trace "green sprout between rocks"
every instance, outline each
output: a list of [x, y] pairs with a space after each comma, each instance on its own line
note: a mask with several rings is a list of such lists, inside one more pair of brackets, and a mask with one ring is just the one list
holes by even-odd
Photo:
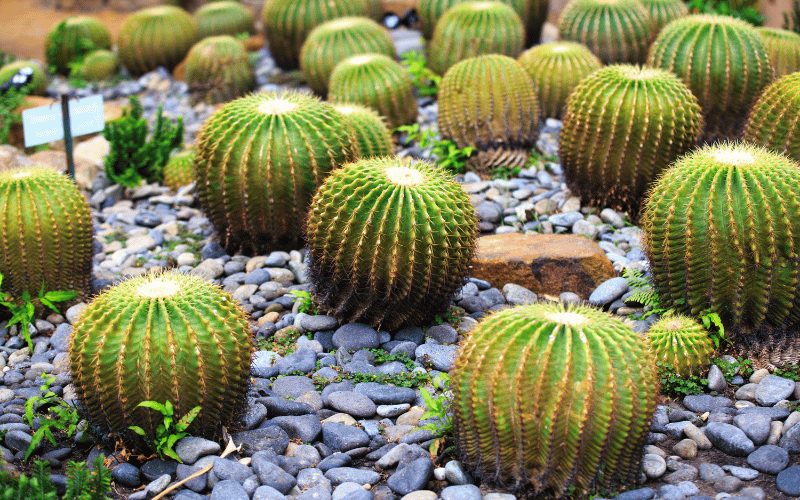
[[27, 461], [45, 438], [51, 445], [57, 446], [62, 439], [57, 440], [54, 432], [63, 433], [68, 438], [72, 438], [77, 431], [81, 419], [76, 408], [64, 400], [49, 388], [57, 379], [52, 375], [42, 374], [42, 383], [39, 388], [41, 393], [26, 400], [24, 418], [32, 429], [38, 418], [38, 426], [24, 455], [24, 461]]
[[[67, 464], [66, 471], [67, 484], [65, 493], [62, 498], [66, 500], [96, 500], [108, 498], [111, 492], [111, 472], [105, 465], [105, 457], [101, 454], [94, 459], [91, 471], [85, 462], [72, 461]], [[5, 469], [0, 469], [0, 499], [7, 500], [16, 499], [55, 500], [59, 498], [56, 487], [50, 476], [50, 464], [44, 460], [36, 460], [33, 465], [30, 475], [22, 474], [15, 476]]]
[[744, 377], [749, 377], [753, 372], [752, 360], [744, 358], [738, 358], [733, 361], [729, 361], [722, 358], [714, 358], [711, 363], [715, 365], [722, 371], [723, 376], [728, 383], [732, 382], [733, 378], [738, 374]]
[[295, 298], [295, 303], [298, 303], [298, 313], [305, 313], [313, 315], [317, 314], [317, 311], [314, 305], [312, 296], [310, 292], [305, 290], [293, 290], [288, 294]]
[[408, 146], [416, 141], [421, 149], [431, 149], [431, 153], [436, 159], [437, 164], [455, 174], [462, 173], [466, 171], [467, 160], [476, 152], [476, 148], [472, 146], [467, 146], [463, 148], [459, 148], [453, 141], [439, 138], [434, 130], [426, 129], [422, 129], [418, 123], [411, 125], [404, 125], [396, 128], [395, 132], [407, 135], [403, 143]]
[[[174, 449], [175, 444], [180, 440], [189, 435], [186, 431], [191, 424], [198, 415], [201, 410], [200, 405], [196, 406], [183, 416], [176, 421], [173, 406], [171, 402], [167, 400], [164, 404], [154, 401], [143, 401], [136, 406], [141, 407], [148, 408], [161, 414], [163, 418], [162, 423], [157, 427], [154, 438], [149, 443], [160, 458], [168, 457], [180, 463], [184, 463], [177, 454]], [[138, 426], [129, 426], [128, 428], [138, 435], [148, 440], [147, 434], [144, 429]]]
[[429, 449], [431, 455], [435, 457], [453, 452], [455, 447], [446, 445], [452, 437], [454, 428], [453, 419], [450, 409], [451, 399], [449, 375], [443, 373], [434, 378], [433, 386], [442, 388], [442, 394], [434, 396], [424, 387], [420, 387], [420, 394], [428, 410], [421, 416], [421, 420], [430, 420], [421, 429], [430, 431], [436, 437], [431, 443]]
[[439, 86], [441, 82], [441, 77], [428, 67], [426, 57], [422, 52], [416, 51], [411, 51], [404, 53], [401, 57], [401, 63], [408, 69], [414, 85], [420, 97], [434, 97], [437, 95]]
[[658, 362], [657, 365], [661, 390], [662, 393], [669, 396], [682, 396], [699, 394], [703, 393], [707, 383], [707, 379], [697, 376], [682, 377], [676, 373], [675, 368], [666, 363]]

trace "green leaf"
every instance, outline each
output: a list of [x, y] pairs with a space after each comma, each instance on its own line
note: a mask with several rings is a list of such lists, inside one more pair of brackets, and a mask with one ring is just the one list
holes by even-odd
[[146, 433], [141, 427], [137, 426], [129, 426], [128, 429], [141, 436], [144, 437], [146, 436]]
[[149, 408], [156, 411], [157, 411], [163, 415], [167, 415], [167, 411], [165, 405], [162, 404], [156, 401], [142, 401], [136, 406], [139, 407]]

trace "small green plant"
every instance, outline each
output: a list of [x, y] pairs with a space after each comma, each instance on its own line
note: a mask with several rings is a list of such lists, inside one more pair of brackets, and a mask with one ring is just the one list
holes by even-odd
[[24, 90], [19, 91], [13, 88], [11, 88], [4, 93], [0, 93], [0, 144], [7, 144], [9, 139], [10, 130], [13, 125], [21, 122], [21, 114], [17, 112], [20, 106], [24, 103], [26, 94]]
[[38, 426], [24, 455], [24, 459], [26, 462], [44, 439], [54, 446], [64, 440], [57, 440], [53, 431], [63, 433], [68, 438], [72, 438], [78, 429], [78, 425], [81, 420], [76, 408], [68, 403], [51, 390], [51, 386], [56, 380], [54, 376], [47, 374], [42, 374], [42, 383], [40, 387], [40, 395], [29, 398], [25, 403], [25, 419], [30, 427], [34, 428], [35, 421], [38, 417]]
[[277, 331], [273, 336], [268, 339], [262, 338], [257, 339], [256, 346], [258, 350], [274, 352], [282, 356], [288, 355], [294, 352], [296, 342], [302, 334], [297, 328], [290, 326]]
[[369, 350], [374, 356], [376, 364], [381, 364], [389, 362], [400, 362], [410, 371], [417, 367], [414, 361], [407, 354], [403, 353], [391, 354], [384, 350], [378, 348]]
[[709, 335], [713, 342], [715, 349], [719, 349], [720, 345], [724, 342], [731, 343], [731, 341], [726, 335], [724, 325], [718, 313], [708, 309], [700, 314], [699, 318], [704, 327], [709, 331]]
[[298, 310], [299, 313], [305, 313], [313, 315], [317, 314], [317, 311], [314, 305], [312, 296], [310, 292], [305, 290], [293, 290], [288, 294], [295, 298], [295, 303], [299, 303]]
[[111, 472], [105, 465], [105, 457], [101, 454], [96, 457], [93, 463], [93, 467], [90, 471], [86, 462], [70, 461], [67, 466], [67, 475], [68, 481], [64, 499], [86, 500], [95, 500], [103, 498], [107, 498], [111, 490]]
[[773, 373], [774, 375], [790, 379], [797, 382], [800, 382], [800, 364], [788, 364], [780, 368], [776, 368]]
[[401, 62], [408, 70], [411, 76], [414, 86], [417, 90], [419, 96], [424, 97], [434, 97], [437, 95], [439, 86], [441, 82], [441, 76], [438, 75], [428, 67], [426, 57], [422, 52], [416, 51], [410, 51], [405, 53], [401, 57]]
[[16, 299], [9, 294], [2, 291], [3, 280], [4, 276], [0, 272], [0, 307], [4, 307], [12, 315], [6, 326], [10, 327], [14, 325], [18, 325], [30, 351], [33, 352], [33, 345], [28, 326], [33, 323], [36, 307], [36, 302], [57, 313], [61, 313], [55, 304], [66, 302], [75, 298], [77, 294], [73, 291], [45, 291], [44, 285], [40, 288], [38, 296], [34, 300], [31, 296], [30, 292], [24, 291], [19, 299]]
[[491, 174], [492, 179], [502, 179], [507, 180], [518, 176], [522, 170], [521, 167], [512, 167], [500, 166], [492, 169]]
[[450, 409], [451, 399], [449, 375], [442, 373], [433, 380], [434, 387], [438, 386], [442, 388], [443, 393], [436, 396], [432, 395], [426, 388], [420, 388], [420, 393], [427, 409], [427, 411], [422, 415], [421, 420], [431, 420], [421, 428], [429, 431], [436, 437], [431, 443], [429, 449], [431, 453], [434, 457], [447, 453], [455, 448], [446, 446], [447, 442], [452, 438], [454, 428], [453, 419]]
[[462, 308], [453, 306], [451, 306], [445, 314], [439, 314], [434, 317], [434, 323], [438, 325], [447, 323], [456, 328], [459, 326], [462, 317], [464, 316], [465, 312]]
[[[182, 461], [175, 451], [173, 446], [179, 441], [190, 434], [186, 431], [197, 416], [201, 410], [201, 406], [196, 406], [175, 422], [174, 409], [172, 403], [167, 400], [164, 404], [154, 401], [144, 401], [136, 405], [139, 407], [148, 408], [161, 414], [163, 418], [163, 422], [156, 427], [155, 437], [149, 443], [160, 458], [168, 457], [182, 464]], [[128, 428], [135, 433], [143, 438], [148, 439], [147, 434], [144, 429], [138, 426], [129, 426]]]
[[463, 148], [459, 148], [454, 141], [439, 138], [434, 130], [426, 129], [421, 129], [419, 124], [399, 126], [394, 132], [406, 134], [405, 145], [417, 142], [422, 149], [430, 149], [432, 154], [436, 159], [437, 164], [455, 174], [462, 173], [466, 170], [467, 161], [475, 153], [476, 148], [472, 146], [467, 146]]
[[722, 358], [716, 358], [711, 361], [715, 365], [721, 370], [726, 381], [731, 382], [738, 372], [742, 377], [749, 377], [753, 371], [752, 362], [750, 359], [742, 358], [738, 358], [733, 361], [728, 361]]
[[759, 12], [756, 0], [692, 0], [688, 3], [691, 14], [719, 14], [739, 18], [753, 25], [758, 26], [762, 25], [765, 19], [763, 15]]
[[[104, 455], [98, 455], [93, 462], [93, 467], [91, 472], [85, 462], [69, 462], [66, 469], [67, 483], [66, 491], [62, 499], [67, 500], [96, 500], [108, 498], [111, 491], [111, 472], [104, 466], [105, 459]], [[5, 470], [0, 470], [0, 498], [9, 500], [14, 499], [56, 500], [59, 496], [50, 476], [50, 467], [48, 461], [38, 460], [34, 462], [30, 477], [22, 473], [17, 478]]]
[[628, 282], [629, 288], [635, 291], [625, 300], [626, 304], [639, 304], [647, 308], [637, 319], [645, 319], [653, 315], [657, 315], [662, 316], [668, 313], [669, 309], [663, 307], [660, 302], [660, 297], [650, 281], [641, 271], [625, 268], [622, 275]]
[[704, 388], [707, 384], [707, 380], [701, 377], [697, 376], [682, 377], [676, 373], [675, 368], [666, 363], [657, 362], [660, 384], [662, 393], [669, 396], [682, 396], [698, 394], [704, 392]]

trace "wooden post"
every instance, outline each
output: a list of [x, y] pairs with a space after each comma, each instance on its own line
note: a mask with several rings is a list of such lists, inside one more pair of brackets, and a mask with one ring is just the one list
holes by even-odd
[[67, 163], [68, 173], [71, 179], [75, 180], [75, 168], [73, 152], [73, 139], [71, 129], [71, 124], [69, 110], [69, 96], [66, 94], [62, 94], [61, 98], [62, 118], [64, 133], [65, 150], [67, 159]]

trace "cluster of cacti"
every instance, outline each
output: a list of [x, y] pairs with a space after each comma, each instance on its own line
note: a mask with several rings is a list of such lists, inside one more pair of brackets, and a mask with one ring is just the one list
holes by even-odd
[[451, 374], [452, 404], [456, 441], [466, 464], [482, 481], [533, 495], [547, 493], [557, 498], [571, 497], [586, 498], [590, 487], [635, 482], [640, 473], [639, 466], [658, 392], [658, 381], [655, 360], [645, 341], [621, 320], [594, 308], [579, 306], [570, 308], [559, 304], [535, 304], [504, 310], [481, 321], [463, 344]]
[[645, 6], [649, 13], [654, 26], [653, 32], [656, 34], [665, 26], [674, 20], [688, 15], [688, 8], [682, 0], [641, 0], [642, 4]]
[[371, 108], [355, 104], [335, 104], [334, 108], [344, 116], [353, 129], [357, 140], [359, 158], [369, 158], [392, 155], [394, 151], [394, 145], [391, 133], [381, 116]]
[[407, 69], [397, 62], [387, 56], [378, 54], [365, 54], [349, 58], [337, 65], [330, 78], [328, 99], [334, 102], [359, 104], [372, 108], [385, 118], [391, 128], [416, 122], [418, 113], [413, 84]]
[[363, 17], [345, 17], [323, 23], [311, 32], [303, 45], [300, 57], [300, 65], [307, 82], [312, 89], [319, 94], [323, 95], [327, 93], [330, 76], [337, 64], [354, 55], [374, 53], [394, 57], [395, 53], [395, 47], [392, 39], [387, 30], [369, 18]]
[[708, 368], [715, 350], [708, 332], [704, 327], [692, 318], [680, 315], [673, 315], [662, 318], [651, 326], [647, 333], [648, 340], [657, 362], [672, 369], [679, 375], [683, 377], [688, 377], [692, 375], [702, 375]]
[[796, 161], [800, 162], [800, 73], [792, 73], [779, 79], [766, 88], [753, 107], [745, 127], [743, 138], [748, 141], [788, 155]]
[[703, 110], [706, 123], [706, 138], [711, 139], [737, 136], [748, 111], [759, 94], [771, 82], [773, 73], [766, 50], [755, 28], [743, 21], [729, 16], [711, 15], [692, 15], [672, 22], [661, 31], [650, 49], [648, 64], [671, 71], [680, 77], [698, 99]]
[[97, 18], [86, 16], [72, 16], [59, 23], [48, 33], [45, 43], [45, 48], [48, 64], [61, 74], [68, 75], [70, 71], [70, 64], [94, 50], [111, 48], [111, 36], [107, 28]]
[[368, 15], [366, 0], [267, 0], [264, 4], [262, 15], [266, 36], [271, 54], [280, 68], [287, 70], [294, 69], [299, 66], [301, 49], [309, 33], [317, 26], [325, 22], [339, 17]]
[[164, 177], [163, 184], [175, 190], [183, 186], [188, 185], [195, 181], [195, 151], [192, 149], [178, 153], [171, 157], [165, 166], [163, 171]]
[[208, 101], [213, 103], [227, 101], [243, 95], [255, 88], [255, 75], [247, 52], [243, 44], [239, 40], [227, 35], [206, 38], [197, 43], [190, 51], [186, 59], [185, 80], [191, 90], [201, 95]]
[[88, 81], [102, 81], [110, 78], [117, 74], [119, 70], [119, 60], [117, 56], [114, 52], [107, 50], [98, 50], [90, 53], [84, 58], [78, 70], [78, 76]]
[[268, 250], [297, 248], [308, 205], [316, 189], [332, 170], [356, 158], [354, 133], [344, 117], [331, 106], [314, 97], [298, 93], [258, 93], [228, 103], [204, 124], [197, 142], [196, 172], [198, 193], [202, 205], [218, 232], [223, 245], [231, 252], [239, 250], [247, 254], [258, 254]]
[[800, 245], [800, 219], [794, 216], [800, 209], [800, 165], [784, 156], [753, 145], [734, 143], [722, 143], [700, 149], [682, 158], [663, 174], [650, 193], [642, 216], [646, 250], [650, 259], [654, 282], [663, 305], [694, 316], [709, 310], [718, 313], [726, 325], [796, 324], [800, 316], [800, 268], [797, 264]]
[[35, 296], [43, 287], [46, 291], [65, 290], [73, 291], [82, 296], [90, 291], [93, 248], [92, 221], [88, 204], [74, 183], [66, 176], [46, 167], [31, 167], [0, 172], [0, 232], [3, 236], [0, 245], [0, 271], [4, 276], [2, 287], [14, 297], [20, 297], [25, 290]]
[[[471, 0], [418, 0], [418, 8], [421, 28], [424, 38], [429, 41], [432, 37], [437, 23], [447, 10], [458, 4], [466, 2]], [[529, 11], [528, 0], [495, 0], [506, 4], [512, 7], [524, 23], [528, 16]]]
[[118, 40], [119, 57], [122, 63], [132, 75], [139, 75], [164, 65], [169, 71], [182, 61], [190, 49], [199, 40], [199, 33], [197, 23], [191, 15], [179, 7], [165, 5], [142, 9], [129, 16], [122, 25]]
[[172, 402], [177, 416], [183, 416], [198, 404], [202, 409], [190, 429], [194, 435], [218, 436], [221, 425], [229, 424], [243, 402], [250, 372], [252, 344], [247, 316], [230, 295], [199, 277], [172, 272], [137, 277], [121, 283], [100, 294], [83, 311], [75, 325], [69, 349], [70, 370], [78, 393], [92, 422], [119, 434], [131, 434], [127, 426], [138, 425], [152, 438], [162, 419], [161, 415], [136, 405], [143, 401]]
[[428, 51], [430, 68], [442, 76], [453, 65], [465, 59], [485, 54], [499, 54], [516, 57], [523, 51], [525, 40], [525, 31], [521, 18], [510, 6], [496, 1], [471, 1], [459, 4], [446, 11], [437, 24]]
[[200, 39], [212, 36], [227, 35], [236, 36], [243, 33], [252, 34], [254, 30], [254, 17], [250, 8], [232, 0], [212, 2], [203, 6], [195, 12], [194, 16], [197, 21]]
[[468, 196], [446, 170], [426, 162], [386, 157], [359, 161], [335, 170], [315, 194], [308, 217], [307, 241], [310, 252], [310, 274], [316, 301], [322, 309], [344, 321], [362, 321], [391, 331], [405, 324], [423, 324], [447, 308], [452, 295], [462, 284], [474, 251], [477, 233], [477, 218]]
[[0, 67], [0, 85], [4, 84], [20, 71], [26, 68], [30, 68], [32, 73], [30, 82], [21, 89], [28, 94], [35, 95], [39, 95], [44, 94], [47, 89], [48, 80], [45, 72], [42, 66], [39, 62], [31, 60], [17, 60]]
[[787, 74], [800, 71], [800, 34], [788, 30], [773, 28], [759, 27], [757, 31], [767, 51], [771, 63], [775, 73], [775, 78], [779, 78]]
[[630, 65], [615, 65], [598, 70], [590, 75], [578, 85], [568, 99], [560, 141], [560, 156], [569, 188], [585, 202], [598, 207], [609, 207], [628, 212], [636, 219], [641, 201], [650, 185], [673, 161], [696, 146], [702, 131], [702, 113], [697, 100], [686, 86], [674, 75], [664, 70]]
[[571, 0], [562, 12], [559, 22], [559, 30], [562, 39], [583, 43], [605, 64], [620, 63], [643, 63], [646, 59], [648, 47], [654, 33], [649, 13], [639, 0]]
[[536, 89], [541, 111], [544, 117], [561, 118], [565, 106], [569, 95], [578, 83], [591, 73], [602, 67], [600, 60], [583, 45], [572, 42], [557, 41], [543, 44], [532, 48], [523, 53], [518, 60], [533, 79]]
[[439, 93], [439, 128], [443, 138], [452, 140], [461, 148], [469, 146], [475, 147], [476, 151], [471, 161], [472, 166], [481, 173], [488, 174], [492, 168], [500, 166], [524, 166], [538, 135], [538, 123], [539, 111], [534, 83], [523, 67], [515, 59], [500, 55], [485, 55], [461, 61], [448, 70], [441, 82]]

